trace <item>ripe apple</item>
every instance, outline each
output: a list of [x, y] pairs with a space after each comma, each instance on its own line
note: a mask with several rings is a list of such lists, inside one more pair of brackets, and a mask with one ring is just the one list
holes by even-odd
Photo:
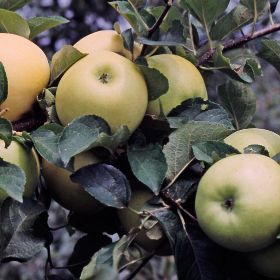
[[261, 250], [256, 251], [248, 253], [247, 253], [245, 257], [249, 264], [252, 268], [254, 270], [261, 275], [273, 279], [280, 279], [280, 265], [279, 267], [280, 259], [280, 242], [279, 240], [277, 241], [271, 245]]
[[[147, 201], [153, 197], [153, 193], [145, 187], [141, 185], [134, 185], [132, 189], [132, 195], [131, 199], [127, 208], [119, 210], [118, 214], [121, 222], [126, 232], [129, 232], [132, 228], [136, 228], [140, 226], [142, 221], [140, 215], [135, 212], [140, 212], [142, 208]], [[157, 240], [149, 238], [146, 234], [146, 229], [142, 228], [137, 235], [135, 239], [136, 243], [140, 245], [144, 249], [147, 251], [152, 251], [156, 250], [158, 255], [169, 255], [170, 251], [169, 246], [166, 246], [167, 241], [162, 231], [163, 237]]]
[[249, 128], [247, 129], [238, 130], [224, 139], [224, 142], [234, 147], [242, 153], [243, 151], [247, 146], [255, 144], [264, 146], [268, 151], [271, 158], [272, 157], [279, 153], [280, 153], [280, 136], [277, 134], [271, 131], [265, 129], [255, 128]]
[[101, 117], [107, 121], [113, 133], [122, 125], [127, 125], [131, 133], [138, 127], [144, 116], [147, 106], [148, 99], [147, 88], [144, 79], [137, 68], [135, 64], [126, 58], [115, 53], [107, 51], [98, 51], [88, 55], [77, 62], [64, 74], [58, 85], [56, 96], [56, 106], [58, 117], [64, 126], [75, 118], [79, 116], [90, 114], [94, 114]]
[[[0, 157], [5, 161], [16, 165], [20, 167], [24, 172], [26, 177], [26, 181], [23, 196], [26, 197], [31, 197], [34, 193], [36, 187], [39, 181], [40, 171], [40, 165], [38, 157], [34, 149], [28, 150], [21, 144], [14, 140], [13, 140], [8, 148], [5, 148], [5, 144], [3, 140], [0, 140]], [[1, 190], [0, 193], [0, 201], [3, 201], [8, 196], [5, 192]]]
[[[47, 187], [52, 197], [62, 206], [67, 209], [72, 210], [79, 213], [91, 213], [95, 212], [99, 209], [101, 204], [98, 202], [78, 184], [73, 182], [70, 178], [71, 172], [62, 168], [56, 166], [52, 164], [45, 160], [43, 160], [42, 165], [42, 172], [47, 185]], [[74, 156], [74, 169], [75, 171], [87, 165], [88, 165], [100, 162], [100, 161], [90, 150]]]
[[[84, 53], [88, 53], [89, 54], [93, 52], [98, 51], [105, 50], [114, 52], [126, 57], [131, 60], [132, 56], [130, 52], [126, 49], [125, 49], [123, 40], [120, 34], [113, 30], [102, 30], [90, 34], [84, 37], [74, 44], [75, 48]], [[141, 52], [141, 46], [135, 42], [134, 47], [133, 59], [137, 58]]]
[[169, 88], [168, 92], [157, 99], [149, 102], [147, 112], [149, 114], [159, 116], [161, 107], [164, 115], [168, 115], [171, 110], [179, 105], [184, 101], [191, 98], [195, 98], [200, 97], [206, 100], [207, 98], [207, 93], [204, 81], [200, 73], [197, 69], [192, 63], [185, 59], [179, 56], [171, 54], [162, 54], [158, 55], [152, 56], [147, 59], [149, 67], [154, 68], [160, 71], [168, 80], [169, 84]]
[[279, 233], [280, 223], [280, 167], [272, 158], [257, 154], [238, 154], [222, 159], [210, 167], [203, 176], [199, 183], [195, 202], [195, 206], [198, 222], [204, 232], [214, 241], [224, 247], [234, 250], [244, 252], [254, 251], [265, 247], [273, 243]]
[[1, 110], [9, 108], [9, 111], [3, 116], [12, 121], [20, 120], [21, 116], [31, 110], [37, 96], [48, 83], [50, 75], [50, 70], [47, 58], [44, 53], [39, 47], [29, 40], [18, 35], [6, 33], [0, 33], [0, 60], [3, 64], [7, 75], [8, 83], [8, 97], [0, 107]]

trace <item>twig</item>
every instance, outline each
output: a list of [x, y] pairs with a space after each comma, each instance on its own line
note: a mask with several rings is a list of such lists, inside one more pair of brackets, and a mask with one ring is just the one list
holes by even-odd
[[125, 279], [127, 280], [132, 280], [139, 272], [154, 256], [155, 255], [154, 253], [152, 254], [147, 256], [139, 266]]
[[[224, 48], [224, 52], [225, 51], [241, 47], [242, 46], [251, 41], [269, 34], [276, 32], [280, 30], [280, 24], [275, 24], [273, 25], [265, 28], [255, 32], [251, 35], [246, 35], [242, 37], [232, 40], [225, 41], [223, 44]], [[205, 63], [210, 59], [211, 59], [214, 54], [216, 49], [215, 48], [211, 48], [202, 55], [199, 60], [196, 66], [198, 67], [199, 66], [204, 64]]]

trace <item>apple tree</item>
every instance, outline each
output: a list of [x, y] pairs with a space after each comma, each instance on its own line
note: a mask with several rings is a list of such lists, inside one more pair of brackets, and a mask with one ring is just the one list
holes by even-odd
[[[24, 102], [25, 96], [17, 96], [7, 109], [4, 104], [11, 94], [11, 77], [0, 51], [0, 140], [3, 147], [0, 151], [0, 218], [0, 262], [5, 263], [10, 261], [27, 262], [46, 249], [45, 279], [61, 279], [53, 274], [55, 270], [68, 269], [76, 280], [122, 279], [131, 280], [156, 256], [173, 255], [178, 280], [211, 279], [269, 279], [257, 273], [242, 254], [222, 247], [210, 239], [200, 228], [195, 209], [197, 188], [204, 173], [217, 162], [233, 154], [247, 153], [262, 154], [279, 163], [280, 144], [279, 135], [268, 136], [268, 146], [255, 135], [245, 136], [253, 140], [241, 148], [222, 140], [238, 131], [255, 127], [253, 120], [256, 110], [255, 80], [266, 73], [263, 64], [268, 62], [280, 72], [280, 42], [272, 36], [280, 30], [280, 25], [274, 15], [278, 0], [241, 0], [237, 3], [229, 0], [164, 0], [160, 1], [125, 0], [106, 3], [127, 21], [129, 28], [124, 30], [116, 21], [114, 29], [87, 43], [85, 51], [69, 44], [64, 46], [52, 56], [50, 63], [50, 76], [48, 84], [39, 93], [31, 110], [16, 120], [7, 118], [7, 110], [14, 110]], [[68, 24], [68, 20], [60, 16], [43, 16], [25, 19], [16, 11], [32, 1], [28, 0], [0, 0], [0, 32], [14, 34], [32, 41], [39, 33], [62, 24]], [[50, 248], [55, 230], [48, 223], [49, 211], [52, 198], [69, 210], [64, 227], [70, 234], [76, 231], [83, 233], [64, 267], [58, 267], [53, 261]], [[4, 151], [15, 141], [27, 150], [37, 153], [42, 171], [36, 191], [26, 197], [25, 189], [29, 174], [21, 166], [4, 157]], [[94, 76], [101, 84], [94, 90], [88, 89]], [[83, 98], [94, 91], [102, 93], [89, 99]], [[119, 86], [105, 91], [116, 79]], [[116, 128], [111, 122], [125, 118]], [[120, 95], [124, 98], [120, 106], [115, 99]], [[136, 127], [128, 124], [137, 116]], [[28, 71], [28, 69], [17, 69], [19, 74]], [[33, 58], [25, 57], [30, 66]], [[0, 49], [6, 42], [0, 38]], [[62, 114], [67, 116], [67, 121], [62, 121]], [[156, 102], [157, 110], [151, 109]], [[101, 94], [102, 102], [97, 102]], [[14, 150], [11, 155], [18, 156]], [[34, 76], [34, 84], [38, 77]]]

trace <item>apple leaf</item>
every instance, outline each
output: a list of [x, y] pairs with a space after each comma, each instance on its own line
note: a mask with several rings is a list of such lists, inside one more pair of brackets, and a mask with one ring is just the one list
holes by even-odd
[[258, 14], [262, 13], [265, 8], [268, 8], [268, 0], [260, 0], [256, 1], [248, 0], [240, 0], [240, 4], [246, 6], [253, 14], [255, 9], [256, 9]]
[[279, 0], [271, 0], [269, 1], [270, 3], [270, 12], [273, 14], [276, 10], [277, 5]]
[[82, 168], [78, 170], [73, 174], [70, 177], [73, 182], [78, 183], [91, 195], [96, 199], [102, 203], [108, 206], [116, 208], [121, 208], [126, 207], [130, 199], [131, 191], [129, 183], [127, 179], [123, 173], [119, 170], [111, 165], [103, 164], [94, 164]]
[[233, 130], [220, 123], [211, 122], [203, 121], [197, 121], [195, 122], [190, 122], [182, 126], [169, 135], [169, 141], [164, 147], [163, 151], [165, 155], [168, 165], [167, 178], [171, 180], [178, 175], [183, 168], [189, 164], [193, 157], [192, 149], [192, 145], [193, 145], [202, 141], [215, 140], [219, 140], [223, 139], [231, 133]]
[[197, 160], [205, 162], [209, 164], [212, 164], [216, 162], [221, 159], [233, 154], [241, 154], [238, 150], [231, 146], [222, 142], [218, 141], [204, 141], [206, 142], [201, 142], [196, 144], [192, 146], [194, 156], [195, 156]]
[[151, 68], [145, 65], [142, 65], [138, 64], [138, 67], [142, 73], [146, 82], [147, 87], [148, 91], [148, 97], [149, 101], [158, 99], [161, 95], [166, 94], [169, 88], [169, 86], [168, 79], [161, 73], [157, 69]]
[[25, 174], [21, 168], [16, 165], [6, 162], [0, 158], [0, 191], [1, 195], [7, 195], [20, 202], [24, 201], [23, 200], [24, 187], [26, 182], [26, 178]]
[[262, 145], [252, 144], [254, 145], [250, 145], [244, 148], [244, 153], [247, 154], [259, 154], [264, 155], [269, 157], [269, 153], [267, 149], [263, 146]]
[[128, 139], [130, 134], [128, 128], [125, 126], [120, 127], [112, 136], [111, 133], [110, 128], [106, 121], [99, 117], [94, 115], [85, 115], [75, 119], [65, 127], [60, 138], [58, 143], [60, 154], [65, 166], [69, 163], [70, 158], [86, 150], [96, 147], [103, 147], [107, 149], [112, 152], [122, 143], [123, 143]]
[[21, 8], [32, 1], [33, 0], [0, 0], [0, 8], [3, 9], [14, 11]]
[[50, 84], [51, 84], [57, 79], [65, 72], [74, 64], [79, 60], [86, 56], [87, 54], [82, 53], [70, 45], [65, 45], [57, 52], [53, 55], [51, 63], [51, 75]]
[[223, 46], [219, 45], [216, 49], [213, 58], [214, 62], [214, 66], [218, 68], [225, 73], [235, 80], [240, 81], [244, 83], [250, 83], [254, 82], [255, 78], [262, 75], [261, 67], [259, 62], [255, 56], [251, 54], [242, 53], [240, 56], [233, 52], [233, 58], [228, 57], [224, 56], [223, 51]]
[[256, 96], [252, 89], [242, 83], [237, 82], [233, 81], [227, 81], [226, 83], [218, 87], [218, 94], [222, 104], [228, 111], [237, 130], [244, 128], [246, 128], [250, 125], [256, 110]]
[[8, 95], [8, 82], [6, 72], [3, 64], [0, 60], [0, 104], [4, 102], [7, 99]]
[[30, 33], [30, 29], [28, 25], [27, 21], [18, 14], [12, 11], [9, 11], [4, 9], [0, 9], [0, 32], [5, 33], [10, 33], [22, 36], [22, 37], [29, 38]]
[[[23, 204], [11, 199], [7, 199], [2, 203], [0, 210], [1, 223], [0, 228], [0, 233], [1, 237], [0, 242], [0, 258], [2, 262], [14, 260], [21, 262], [23, 262], [31, 259], [43, 249], [46, 241], [38, 232], [37, 224], [44, 214], [47, 218], [46, 210], [37, 202], [33, 200], [25, 199]], [[45, 231], [47, 227], [47, 220], [45, 217], [42, 222], [45, 224]]]
[[133, 145], [128, 146], [127, 154], [130, 166], [134, 174], [138, 180], [147, 186], [158, 196], [160, 190], [167, 171], [167, 166], [164, 154], [163, 154], [161, 145], [155, 144], [149, 144], [145, 146], [141, 146]]
[[49, 162], [60, 167], [63, 167], [64, 165], [61, 159], [58, 147], [59, 140], [63, 129], [63, 127], [57, 124], [48, 124], [40, 127], [36, 130], [30, 133], [30, 137], [32, 141], [34, 144], [35, 148], [40, 155]]
[[29, 26], [30, 30], [30, 34], [29, 39], [33, 39], [35, 37], [39, 34], [49, 29], [69, 22], [70, 21], [65, 18], [60, 16], [50, 16], [46, 17], [36, 17], [28, 19], [27, 22]]
[[259, 53], [258, 52], [258, 56], [265, 60], [276, 68], [277, 71], [280, 72], [280, 42], [276, 40], [268, 39], [263, 39], [265, 40], [261, 40], [261, 45], [262, 47]]
[[[89, 234], [82, 237], [78, 240], [69, 259], [67, 263], [67, 267], [68, 265], [71, 272], [75, 277], [79, 278], [83, 267], [89, 263], [91, 257], [101, 248], [111, 243], [111, 238], [102, 234], [103, 233], [97, 233], [93, 234]], [[78, 264], [81, 263], [81, 265], [76, 265], [74, 264]], [[85, 260], [89, 260], [86, 263]], [[75, 265], [72, 267], [70, 266]]]
[[125, 49], [127, 49], [132, 55], [134, 51], [134, 40], [133, 36], [132, 29], [129, 29], [125, 30], [125, 31], [121, 33], [121, 35], [123, 39]]
[[193, 121], [206, 121], [211, 122], [218, 123], [222, 124], [230, 129], [233, 129], [232, 123], [226, 110], [220, 105], [216, 103], [209, 101], [205, 101], [199, 97], [194, 99], [189, 99], [185, 101], [180, 105], [173, 109], [167, 116], [167, 120], [171, 128], [178, 128], [187, 123]]
[[5, 143], [5, 148], [7, 148], [10, 144], [12, 140], [13, 133], [12, 129], [12, 125], [10, 121], [6, 119], [0, 117], [0, 139], [2, 139]]

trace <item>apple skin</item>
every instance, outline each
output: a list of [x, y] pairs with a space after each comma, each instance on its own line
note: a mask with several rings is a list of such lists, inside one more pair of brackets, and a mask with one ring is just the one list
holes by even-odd
[[127, 125], [131, 133], [139, 126], [144, 116], [147, 107], [148, 99], [147, 88], [143, 77], [134, 63], [124, 57], [112, 52], [106, 51], [99, 51], [88, 55], [77, 62], [64, 74], [58, 85], [56, 96], [56, 107], [58, 116], [61, 122], [65, 125], [70, 122], [76, 117], [89, 114], [94, 114], [106, 120], [114, 133], [121, 125]]
[[126, 57], [131, 60], [136, 58], [140, 55], [141, 51], [141, 46], [135, 42], [134, 49], [133, 58], [131, 53], [126, 49], [125, 49], [123, 40], [120, 34], [113, 30], [102, 30], [90, 34], [82, 38], [77, 42], [73, 46], [81, 52], [90, 54], [92, 52], [105, 50], [114, 52]]
[[[134, 185], [132, 189], [132, 194], [131, 199], [127, 208], [119, 210], [118, 213], [119, 218], [127, 234], [132, 228], [141, 226], [141, 217], [129, 209], [130, 208], [136, 211], [140, 211], [146, 202], [153, 197], [153, 193], [145, 187], [141, 185]], [[145, 232], [145, 228], [142, 228], [135, 238], [135, 242], [147, 251], [151, 252], [156, 250], [156, 253], [163, 256], [171, 254], [170, 249], [167, 243], [168, 242], [164, 236], [158, 240], [153, 240], [148, 237]]]
[[154, 68], [160, 71], [168, 80], [169, 84], [169, 88], [168, 92], [157, 99], [149, 102], [147, 112], [149, 114], [159, 116], [160, 114], [160, 103], [161, 103], [163, 112], [166, 117], [171, 110], [179, 105], [184, 101], [188, 99], [200, 97], [207, 101], [207, 93], [205, 84], [203, 79], [200, 73], [197, 69], [192, 63], [185, 59], [177, 55], [169, 54], [161, 54], [159, 55], [152, 56], [147, 59], [149, 67]]
[[224, 139], [225, 143], [232, 146], [238, 150], [242, 153], [244, 152], [244, 148], [248, 147], [247, 146], [255, 144], [264, 146], [268, 151], [271, 158], [272, 157], [279, 153], [280, 153], [280, 136], [277, 134], [271, 131], [265, 129], [255, 128], [250, 128], [246, 129], [238, 130]]
[[[34, 193], [35, 189], [39, 182], [40, 172], [40, 165], [38, 157], [34, 149], [29, 150], [19, 143], [13, 140], [10, 145], [6, 150], [4, 140], [0, 140], [0, 157], [5, 161], [16, 165], [20, 167], [24, 171], [26, 178], [26, 184], [25, 182], [23, 197], [32, 197]], [[0, 201], [2, 201], [9, 196], [4, 191], [0, 191]]]
[[261, 275], [272, 279], [280, 279], [280, 265], [279, 267], [280, 259], [280, 241], [278, 240], [271, 245], [261, 250], [256, 251], [249, 253], [248, 252], [245, 256], [246, 260], [252, 269]]
[[[52, 164], [45, 160], [42, 160], [42, 173], [46, 182], [49, 191], [53, 199], [66, 209], [74, 211], [78, 213], [94, 213], [101, 209], [101, 204], [93, 197], [83, 189], [83, 187], [78, 184], [73, 182], [70, 178], [71, 172], [62, 168], [56, 166]], [[81, 168], [88, 165], [100, 162], [100, 161], [90, 150], [74, 156], [74, 172]]]
[[198, 221], [200, 226], [207, 236], [220, 245], [229, 249], [244, 252], [259, 250], [273, 243], [279, 233], [280, 225], [280, 167], [275, 161], [268, 157], [257, 154], [238, 154], [222, 159], [210, 167], [202, 177], [199, 183], [195, 201], [195, 207]]
[[8, 97], [0, 107], [1, 110], [9, 108], [9, 111], [3, 116], [11, 121], [19, 120], [24, 114], [31, 110], [32, 107], [36, 100], [37, 95], [47, 86], [50, 75], [50, 70], [47, 58], [44, 53], [39, 47], [29, 40], [18, 35], [6, 33], [0, 33], [0, 60], [3, 64], [7, 75], [8, 83]]

